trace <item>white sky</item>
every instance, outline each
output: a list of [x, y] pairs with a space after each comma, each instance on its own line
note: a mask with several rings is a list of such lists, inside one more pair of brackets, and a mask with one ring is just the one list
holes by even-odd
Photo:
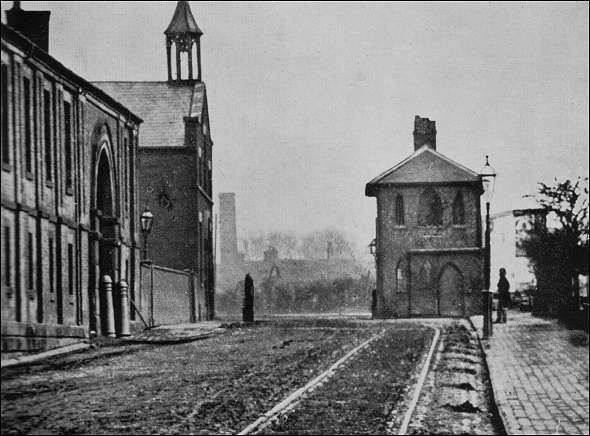
[[[365, 183], [412, 152], [413, 119], [416, 114], [436, 120], [438, 151], [479, 172], [487, 153], [498, 174], [492, 212], [521, 206], [521, 195], [535, 191], [535, 182], [588, 174], [589, 110], [589, 3], [270, 3], [190, 2], [194, 16], [202, 30], [203, 79], [207, 84], [214, 152], [214, 192], [237, 192], [238, 236], [259, 231], [284, 230], [304, 232], [330, 226], [344, 230], [360, 244], [366, 244], [374, 235], [375, 199], [363, 196]], [[23, 2], [23, 9], [51, 9], [50, 53], [88, 80], [166, 80], [164, 30], [170, 21], [176, 2]], [[2, 2], [2, 10], [11, 7], [11, 2]]]

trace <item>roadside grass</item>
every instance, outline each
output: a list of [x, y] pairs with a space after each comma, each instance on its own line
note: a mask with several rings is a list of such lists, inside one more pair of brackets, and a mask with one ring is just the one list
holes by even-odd
[[434, 330], [417, 326], [412, 328], [398, 329], [394, 327], [387, 331], [384, 337], [372, 343], [354, 358], [339, 368], [333, 377], [302, 400], [291, 412], [281, 417], [263, 431], [262, 434], [385, 434], [390, 416], [398, 402], [403, 399], [404, 393], [416, 366], [427, 349]]
[[[290, 321], [286, 320], [230, 329], [223, 335], [201, 341], [176, 345], [118, 346], [116, 355], [98, 349], [90, 360], [86, 354], [53, 359], [50, 364], [2, 371], [1, 434], [21, 434], [30, 432], [80, 434], [144, 433], [186, 434], [237, 433], [295, 390], [323, 371], [358, 344], [375, 334], [383, 327], [381, 323], [359, 323], [340, 320], [328, 321]], [[76, 364], [78, 357], [85, 363]]]

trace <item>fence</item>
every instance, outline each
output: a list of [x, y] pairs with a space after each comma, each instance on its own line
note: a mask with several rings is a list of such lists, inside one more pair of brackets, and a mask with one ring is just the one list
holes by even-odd
[[146, 300], [142, 306], [148, 308], [149, 326], [168, 324], [176, 324], [196, 322], [201, 320], [200, 301], [196, 287], [196, 274], [189, 270], [182, 271], [155, 265], [150, 262], [142, 262], [140, 266], [140, 278], [141, 294]]

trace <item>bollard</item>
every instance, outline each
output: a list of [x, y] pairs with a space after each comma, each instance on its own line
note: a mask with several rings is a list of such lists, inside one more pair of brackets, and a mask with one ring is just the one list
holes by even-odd
[[104, 287], [104, 291], [103, 300], [105, 304], [104, 311], [105, 323], [104, 328], [104, 332], [105, 336], [111, 337], [115, 337], [114, 316], [114, 311], [112, 295], [112, 278], [108, 275], [103, 275], [102, 280]]
[[129, 306], [128, 285], [126, 281], [122, 280], [120, 283], [120, 309], [121, 307], [120, 316], [120, 331], [118, 336], [130, 336], [130, 327], [129, 310]]

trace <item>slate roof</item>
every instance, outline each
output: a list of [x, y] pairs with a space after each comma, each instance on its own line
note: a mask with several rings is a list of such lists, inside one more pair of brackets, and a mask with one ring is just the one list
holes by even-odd
[[425, 145], [416, 151], [397, 165], [381, 174], [366, 184], [366, 196], [375, 196], [377, 185], [386, 185], [391, 184], [398, 185], [422, 183], [450, 183], [457, 182], [480, 183], [480, 178], [479, 174], [461, 165], [438, 152], [427, 145]]
[[140, 147], [185, 147], [185, 138], [184, 117], [195, 117], [201, 124], [206, 104], [206, 91], [205, 84], [200, 82], [190, 86], [180, 86], [166, 81], [164, 82], [94, 82], [95, 85], [114, 98], [127, 106], [144, 120], [141, 130]]
[[172, 20], [164, 33], [167, 35], [184, 34], [194, 34], [199, 36], [204, 33], [199, 28], [192, 14], [188, 1], [178, 1]]

